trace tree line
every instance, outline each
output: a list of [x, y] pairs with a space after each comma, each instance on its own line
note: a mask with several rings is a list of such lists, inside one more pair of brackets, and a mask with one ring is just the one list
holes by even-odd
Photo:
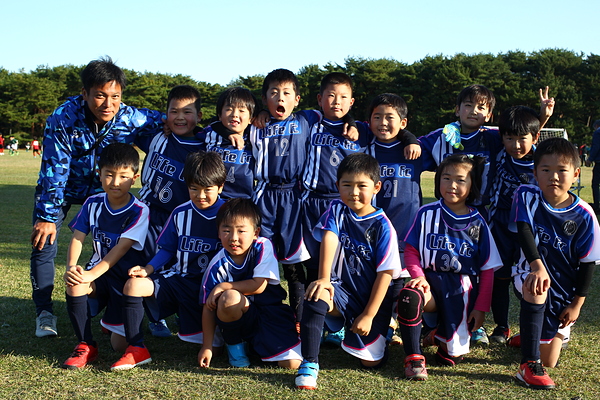
[[[392, 59], [371, 59], [356, 57], [348, 57], [343, 65], [329, 63], [323, 66], [310, 64], [296, 71], [300, 85], [301, 99], [299, 109], [318, 108], [317, 97], [321, 78], [328, 72], [341, 71], [351, 76], [354, 82], [355, 103], [351, 111], [355, 119], [365, 120], [368, 106], [373, 96], [386, 92], [397, 93], [407, 101], [409, 110], [408, 129], [420, 136], [455, 120], [454, 109], [457, 94], [465, 86], [476, 83], [485, 85], [494, 91], [497, 102], [490, 125], [495, 124], [502, 110], [513, 105], [526, 105], [539, 109], [538, 89], [550, 85], [550, 93], [557, 101], [554, 115], [546, 127], [566, 128], [574, 143], [590, 143], [592, 122], [600, 117], [600, 55], [579, 53], [562, 49], [546, 49], [535, 52], [510, 51], [502, 54], [465, 54], [428, 56], [409, 65]], [[19, 71], [14, 73], [0, 67], [0, 132], [6, 136], [10, 132], [23, 142], [35, 136], [41, 137], [46, 117], [68, 97], [80, 93], [81, 89], [79, 74], [84, 66], [63, 65], [55, 67], [41, 66], [31, 72]], [[203, 124], [208, 124], [215, 115], [216, 100], [221, 92], [229, 86], [244, 86], [251, 90], [260, 101], [263, 75], [239, 76], [226, 86], [197, 81], [188, 76], [134, 71], [124, 68], [128, 81], [123, 100], [129, 105], [165, 111], [167, 93], [175, 85], [188, 84], [198, 88], [203, 97]]]

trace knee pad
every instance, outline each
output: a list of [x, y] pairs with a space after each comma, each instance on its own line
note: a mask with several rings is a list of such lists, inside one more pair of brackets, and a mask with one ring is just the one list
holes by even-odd
[[424, 305], [424, 295], [419, 289], [405, 287], [400, 291], [397, 308], [398, 319], [401, 324], [411, 326], [415, 326], [421, 323]]

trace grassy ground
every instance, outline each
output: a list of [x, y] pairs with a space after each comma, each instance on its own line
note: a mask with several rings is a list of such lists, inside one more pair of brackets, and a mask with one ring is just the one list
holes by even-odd
[[[61, 233], [54, 298], [60, 337], [39, 339], [34, 336], [34, 307], [30, 297], [31, 288], [28, 276], [30, 246], [28, 240], [31, 229], [31, 212], [34, 187], [40, 159], [33, 159], [30, 153], [21, 152], [18, 157], [0, 156], [0, 202], [1, 206], [0, 231], [0, 399], [74, 399], [117, 398], [140, 399], [164, 398], [243, 399], [355, 399], [434, 399], [441, 398], [464, 399], [600, 399], [600, 365], [600, 331], [600, 274], [597, 274], [568, 349], [563, 354], [559, 367], [549, 372], [558, 385], [557, 391], [537, 392], [523, 388], [515, 383], [513, 378], [520, 355], [518, 350], [502, 347], [475, 349], [466, 357], [466, 362], [454, 368], [436, 367], [431, 349], [426, 349], [426, 358], [431, 361], [429, 381], [423, 382], [408, 382], [401, 379], [403, 352], [399, 347], [392, 347], [389, 363], [380, 370], [371, 373], [357, 368], [358, 362], [339, 349], [323, 348], [321, 356], [321, 371], [318, 390], [314, 392], [299, 392], [293, 389], [294, 372], [264, 366], [241, 370], [228, 368], [224, 356], [214, 360], [214, 368], [202, 370], [197, 367], [196, 357], [199, 347], [181, 341], [175, 336], [165, 339], [157, 339], [148, 335], [147, 343], [154, 360], [151, 364], [130, 371], [111, 373], [108, 368], [120, 356], [111, 350], [108, 337], [101, 334], [97, 320], [93, 324], [94, 333], [100, 345], [100, 359], [84, 371], [67, 371], [59, 368], [76, 343], [65, 309], [62, 276], [69, 233], [66, 229]], [[422, 176], [426, 201], [432, 201], [432, 173]], [[589, 182], [592, 169], [584, 168], [582, 198], [590, 200]], [[511, 322], [517, 327], [517, 309], [513, 300], [511, 311]], [[489, 330], [494, 329], [489, 315], [486, 325]], [[176, 327], [175, 320], [168, 319], [171, 329]]]

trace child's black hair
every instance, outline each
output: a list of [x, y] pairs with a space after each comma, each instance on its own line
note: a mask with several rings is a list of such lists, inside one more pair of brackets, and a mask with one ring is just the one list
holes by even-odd
[[470, 101], [478, 103], [483, 103], [487, 104], [490, 113], [493, 111], [496, 101], [495, 97], [492, 91], [486, 87], [482, 85], [470, 85], [461, 90], [457, 98], [456, 107], [460, 108], [461, 104], [466, 101]]
[[556, 156], [572, 165], [576, 169], [581, 167], [581, 161], [578, 150], [573, 144], [566, 139], [558, 137], [554, 137], [546, 139], [539, 143], [534, 154], [534, 168], [538, 167], [542, 157], [546, 155], [556, 155]]
[[436, 170], [435, 177], [435, 186], [434, 190], [436, 199], [442, 199], [440, 188], [441, 177], [447, 167], [462, 164], [466, 164], [472, 167], [469, 173], [471, 180], [471, 188], [466, 200], [466, 204], [471, 204], [481, 197], [482, 177], [485, 165], [485, 158], [480, 156], [475, 156], [468, 154], [451, 154], [444, 159], [439, 165]]
[[502, 112], [499, 119], [499, 132], [501, 136], [511, 135], [516, 136], [525, 136], [530, 133], [535, 138], [540, 131], [540, 127], [539, 114], [532, 108], [525, 106], [512, 106]]
[[319, 92], [322, 95], [324, 91], [329, 85], [334, 85], [341, 84], [349, 86], [352, 93], [354, 88], [353, 86], [353, 82], [351, 78], [346, 74], [342, 72], [331, 72], [324, 76], [321, 81]]
[[126, 86], [126, 77], [123, 71], [119, 67], [115, 65], [110, 57], [106, 56], [99, 59], [91, 61], [82, 71], [80, 75], [83, 86], [88, 95], [92, 87], [98, 86], [102, 86], [109, 82], [114, 81], [124, 90]]
[[337, 169], [337, 181], [339, 182], [344, 174], [366, 174], [376, 185], [380, 180], [380, 166], [377, 160], [372, 156], [365, 153], [353, 153], [344, 158]]
[[195, 88], [189, 85], [177, 85], [171, 89], [168, 95], [167, 100], [167, 110], [169, 109], [171, 100], [175, 99], [176, 100], [192, 100], [197, 112], [201, 112], [201, 96], [199, 91]]
[[132, 145], [124, 143], [112, 143], [105, 147], [101, 153], [98, 162], [98, 169], [101, 170], [105, 167], [130, 168], [136, 174], [138, 173], [139, 169], [140, 160], [138, 152]]
[[221, 157], [217, 152], [205, 152], [201, 151], [188, 154], [184, 165], [183, 174], [184, 180], [188, 186], [197, 185], [202, 187], [221, 186], [225, 183], [227, 173]]
[[258, 110], [257, 100], [250, 90], [242, 87], [232, 87], [221, 93], [216, 104], [216, 108], [217, 116], [220, 117], [222, 111], [225, 106], [244, 107], [248, 110], [251, 118], [255, 116]]
[[375, 108], [381, 105], [391, 106], [397, 113], [401, 119], [407, 118], [408, 110], [407, 104], [404, 99], [396, 94], [392, 93], [385, 93], [377, 96], [373, 99], [369, 107], [367, 119], [370, 120], [371, 117]]
[[296, 96], [300, 95], [299, 88], [299, 84], [296, 76], [293, 72], [286, 69], [277, 69], [270, 72], [265, 78], [263, 82], [262, 91], [262, 96], [266, 97], [270, 86], [275, 83], [292, 83], [294, 91]]
[[260, 209], [251, 199], [245, 198], [234, 198], [229, 200], [221, 206], [217, 214], [216, 219], [217, 228], [224, 224], [232, 224], [235, 220], [247, 218], [251, 222], [255, 229], [260, 228], [262, 221]]

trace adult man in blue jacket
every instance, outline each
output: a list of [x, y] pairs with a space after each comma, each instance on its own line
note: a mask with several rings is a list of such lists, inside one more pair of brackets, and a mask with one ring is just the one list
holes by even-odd
[[56, 318], [53, 314], [52, 299], [55, 271], [54, 260], [56, 256], [58, 232], [72, 204], [82, 204], [88, 196], [102, 191], [95, 165], [100, 153], [108, 144], [116, 142], [134, 143], [146, 151], [151, 138], [157, 133], [162, 131], [162, 116], [161, 112], [127, 106], [120, 101], [126, 82], [124, 72], [108, 57], [89, 62], [81, 74], [83, 87], [81, 95], [70, 98], [56, 109], [47, 119], [43, 140], [44, 149], [36, 191], [33, 218], [31, 269], [32, 295], [36, 308], [36, 337], [57, 336]]

